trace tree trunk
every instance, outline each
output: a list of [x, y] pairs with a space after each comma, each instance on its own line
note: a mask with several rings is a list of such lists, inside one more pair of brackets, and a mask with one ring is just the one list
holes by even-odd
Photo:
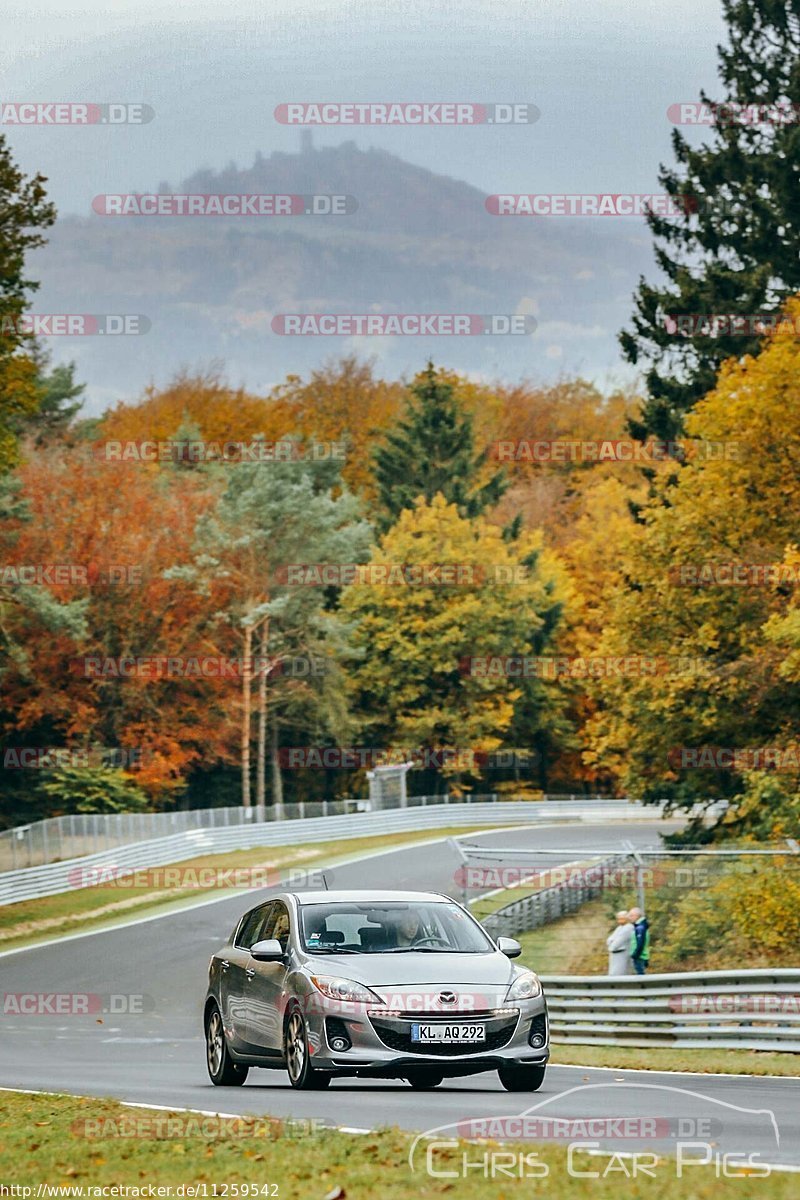
[[260, 645], [258, 713], [257, 775], [256, 780], [256, 804], [262, 808], [265, 804], [267, 710], [268, 666], [269, 618], [266, 618], [262, 626]]
[[253, 632], [251, 626], [245, 626], [242, 671], [242, 703], [241, 736], [242, 792], [242, 807], [249, 809], [251, 805], [250, 776], [250, 748], [251, 714], [252, 658], [252, 650]]
[[270, 730], [271, 742], [272, 794], [275, 811], [275, 819], [283, 819], [283, 794], [282, 777], [279, 757], [278, 736], [279, 731], [278, 724], [277, 711], [273, 708], [273, 717]]

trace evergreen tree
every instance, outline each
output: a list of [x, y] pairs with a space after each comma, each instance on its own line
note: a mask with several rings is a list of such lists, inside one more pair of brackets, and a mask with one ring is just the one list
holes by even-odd
[[17, 460], [17, 441], [13, 425], [18, 419], [36, 411], [41, 399], [36, 383], [36, 365], [26, 354], [20, 353], [30, 341], [30, 336], [23, 331], [20, 323], [25, 311], [28, 293], [39, 285], [25, 276], [25, 262], [28, 252], [44, 244], [43, 231], [55, 221], [55, 209], [47, 200], [42, 176], [25, 177], [12, 160], [5, 137], [0, 134], [0, 471], [8, 470]]
[[375, 452], [376, 475], [380, 513], [379, 527], [383, 532], [392, 526], [402, 511], [412, 509], [421, 496], [429, 504], [438, 493], [456, 506], [460, 515], [469, 518], [479, 516], [497, 503], [506, 490], [507, 482], [501, 469], [482, 482], [487, 453], [475, 454], [472, 417], [460, 408], [451, 383], [438, 374], [430, 361], [425, 371], [419, 375], [411, 387], [411, 397], [405, 417], [387, 434], [385, 442]]
[[[243, 463], [228, 468], [228, 483], [215, 508], [198, 524], [195, 564], [169, 569], [167, 578], [190, 580], [209, 601], [210, 614], [205, 637], [224, 640], [227, 629], [243, 662], [240, 731], [243, 806], [250, 805], [252, 717], [257, 716], [258, 756], [256, 773], [257, 803], [264, 797], [268, 724], [272, 723], [277, 708], [312, 711], [322, 727], [327, 721], [342, 728], [346, 723], [340, 673], [334, 661], [331, 672], [303, 689], [300, 704], [290, 678], [271, 677], [263, 665], [276, 656], [308, 655], [321, 659], [345, 659], [348, 653], [347, 633], [330, 604], [332, 588], [294, 583], [286, 575], [291, 565], [352, 564], [366, 560], [371, 544], [371, 528], [360, 516], [360, 504], [341, 482], [339, 462], [301, 458], [297, 460]], [[277, 737], [272, 740], [273, 798], [281, 793]]]
[[728, 45], [718, 47], [724, 102], [716, 107], [703, 92], [701, 114], [714, 123], [712, 140], [694, 148], [677, 128], [672, 135], [676, 167], [661, 167], [659, 181], [682, 211], [677, 218], [648, 214], [648, 224], [654, 236], [657, 263], [667, 281], [654, 285], [640, 279], [632, 328], [620, 333], [623, 352], [630, 363], [646, 365], [647, 398], [641, 422], [630, 422], [633, 435], [670, 439], [680, 434], [684, 414], [712, 387], [722, 360], [760, 352], [758, 325], [735, 331], [669, 320], [676, 315], [778, 313], [786, 297], [800, 290], [800, 194], [796, 185], [800, 147], [800, 0], [722, 0], [729, 31]]
[[18, 436], [27, 434], [33, 437], [38, 445], [42, 445], [50, 439], [64, 434], [82, 407], [85, 385], [75, 382], [75, 363], [51, 365], [51, 355], [34, 342], [27, 356], [37, 369], [34, 384], [39, 399], [37, 411], [20, 416], [13, 426]]

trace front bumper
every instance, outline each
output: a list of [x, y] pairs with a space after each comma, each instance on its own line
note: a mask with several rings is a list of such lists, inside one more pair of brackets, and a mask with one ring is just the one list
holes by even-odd
[[[344, 1073], [403, 1075], [412, 1069], [429, 1068], [448, 1075], [463, 1075], [492, 1069], [509, 1064], [544, 1065], [549, 1058], [549, 1031], [546, 1007], [542, 997], [501, 1008], [452, 1014], [391, 1011], [374, 1007], [355, 1015], [342, 1016], [341, 1010], [322, 1011], [307, 1022], [309, 1044], [314, 1068]], [[411, 1028], [414, 1023], [433, 1024], [480, 1024], [486, 1030], [484, 1039], [474, 1044], [416, 1043], [411, 1039]], [[342, 1038], [350, 1045], [342, 1051]]]

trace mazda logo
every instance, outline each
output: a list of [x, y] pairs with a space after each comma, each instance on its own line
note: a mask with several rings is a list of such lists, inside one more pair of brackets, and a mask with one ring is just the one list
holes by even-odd
[[450, 991], [444, 991], [438, 994], [438, 1000], [439, 1004], [448, 1005], [456, 1003], [456, 996], [454, 992]]

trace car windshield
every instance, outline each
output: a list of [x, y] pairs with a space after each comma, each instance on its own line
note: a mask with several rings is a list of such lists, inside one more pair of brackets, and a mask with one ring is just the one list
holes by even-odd
[[301, 906], [303, 947], [310, 953], [340, 954], [439, 953], [490, 953], [495, 949], [485, 932], [454, 902], [411, 902], [352, 903], [318, 903]]

